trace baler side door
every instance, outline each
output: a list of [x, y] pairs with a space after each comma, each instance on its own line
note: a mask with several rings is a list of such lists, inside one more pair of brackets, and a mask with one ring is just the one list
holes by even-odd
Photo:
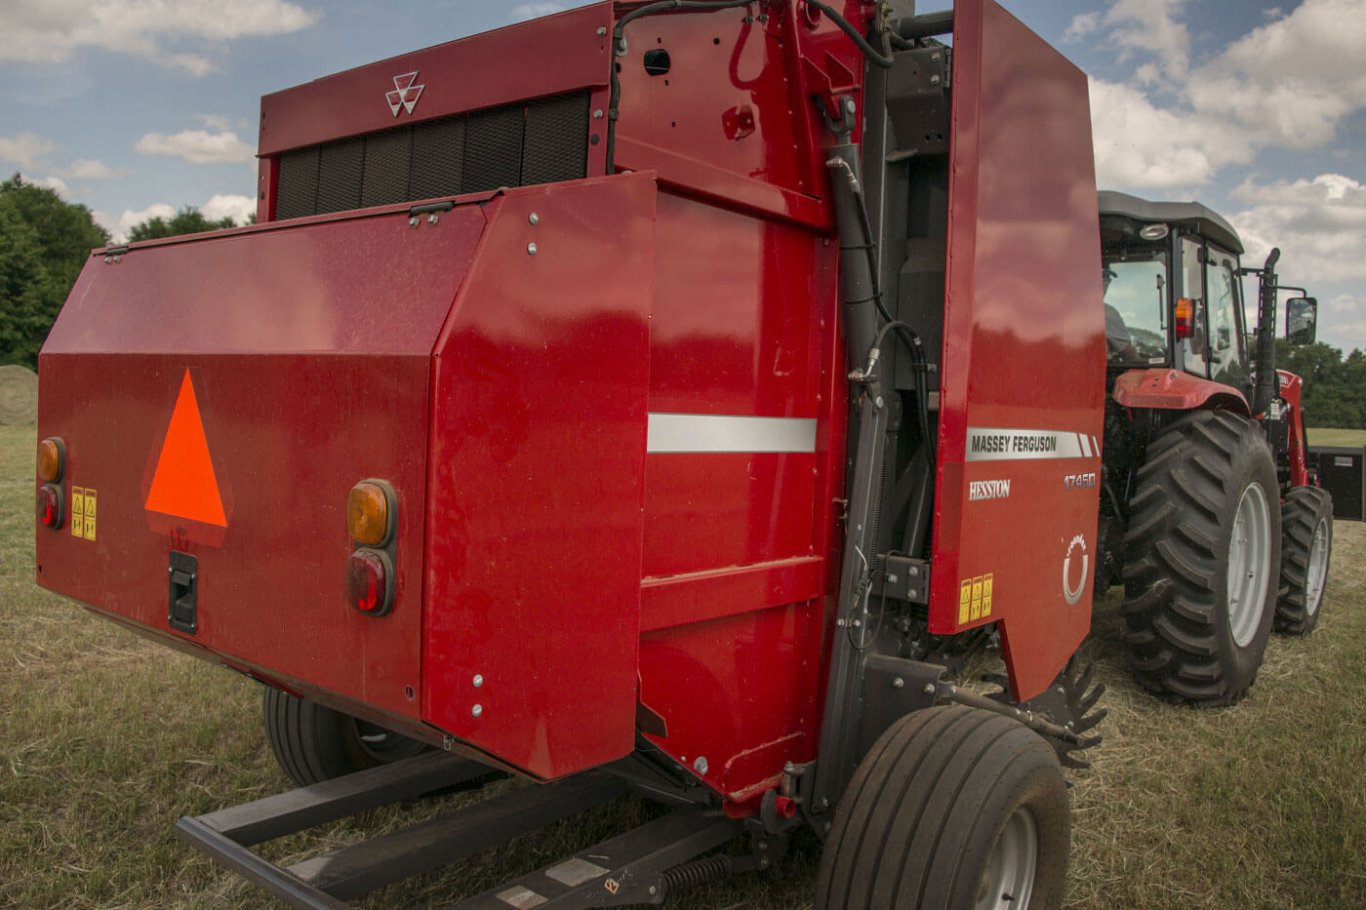
[[1095, 565], [1105, 368], [1097, 205], [1086, 75], [992, 0], [963, 0], [955, 5], [949, 236], [930, 630], [944, 634], [998, 621], [1014, 696], [1026, 700], [1044, 691], [1089, 631]]

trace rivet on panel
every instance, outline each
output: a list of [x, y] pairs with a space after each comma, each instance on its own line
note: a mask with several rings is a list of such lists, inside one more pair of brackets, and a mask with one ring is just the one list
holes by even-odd
[[532, 242], [527, 245], [527, 254], [533, 256], [537, 254], [538, 250], [537, 243]]
[[477, 718], [481, 717], [483, 711], [483, 707], [479, 704], [474, 704], [471, 709], [471, 713], [473, 717]]
[[528, 219], [530, 224], [535, 225], [539, 224], [540, 219], [538, 213], [533, 212], [529, 214]]
[[481, 688], [484, 682], [484, 679], [481, 674], [474, 674], [472, 681], [472, 685], [476, 688]]

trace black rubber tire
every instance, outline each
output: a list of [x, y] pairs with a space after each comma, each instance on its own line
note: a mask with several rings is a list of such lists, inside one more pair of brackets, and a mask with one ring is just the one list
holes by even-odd
[[[263, 719], [268, 741], [280, 767], [297, 785], [305, 786], [420, 754], [431, 747], [424, 744], [315, 703], [267, 686], [263, 696]], [[363, 740], [363, 736], [384, 738], [374, 743]]]
[[1326, 575], [1315, 599], [1310, 596], [1308, 565], [1315, 532], [1321, 523], [1326, 525], [1327, 563], [1324, 567], [1325, 574], [1331, 563], [1333, 520], [1332, 498], [1327, 491], [1314, 487], [1296, 487], [1289, 492], [1282, 506], [1282, 533], [1281, 594], [1276, 607], [1275, 630], [1285, 635], [1306, 636], [1314, 629], [1321, 611], [1323, 594], [1327, 583]]
[[[1264, 435], [1252, 420], [1224, 411], [1200, 411], [1187, 414], [1162, 432], [1149, 446], [1145, 463], [1140, 467], [1125, 544], [1123, 612], [1135, 676], [1143, 687], [1167, 699], [1206, 708], [1231, 704], [1243, 697], [1255, 680], [1271, 630], [1279, 584], [1281, 538], [1278, 482], [1275, 466]], [[1235, 515], [1246, 489], [1259, 484], [1266, 500], [1269, 526], [1268, 561], [1262, 614], [1246, 645], [1239, 645], [1231, 629], [1227, 571]]]
[[991, 854], [1009, 819], [1022, 806], [1032, 814], [1039, 842], [1033, 894], [1027, 910], [1046, 910], [1060, 905], [1065, 885], [1070, 841], [1070, 809], [1065, 781], [1055, 753], [1038, 735], [1002, 715], [953, 705], [922, 710], [899, 719], [877, 741], [857, 769], [840, 802], [818, 866], [816, 910], [970, 910], [976, 901]]

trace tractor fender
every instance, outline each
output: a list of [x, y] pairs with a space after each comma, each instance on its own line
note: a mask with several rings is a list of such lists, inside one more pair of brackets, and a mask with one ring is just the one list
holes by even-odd
[[1167, 368], [1128, 371], [1116, 378], [1113, 394], [1115, 402], [1126, 408], [1139, 408], [1188, 411], [1206, 408], [1228, 410], [1250, 418], [1251, 410], [1244, 395], [1234, 387]]

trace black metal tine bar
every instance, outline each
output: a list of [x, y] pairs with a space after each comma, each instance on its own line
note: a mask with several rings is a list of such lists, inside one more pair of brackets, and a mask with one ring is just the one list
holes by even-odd
[[443, 910], [506, 910], [510, 908], [535, 907], [541, 910], [628, 905], [635, 903], [660, 903], [665, 896], [661, 873], [733, 840], [742, 830], [741, 823], [716, 812], [684, 811], [667, 815], [580, 852], [571, 857], [453, 905]]
[[177, 835], [218, 862], [294, 907], [303, 910], [349, 910], [348, 905], [313, 888], [202, 822], [200, 818], [184, 817], [177, 822], [175, 828]]
[[336, 898], [349, 899], [432, 870], [625, 795], [628, 787], [622, 779], [600, 772], [587, 772], [555, 783], [525, 787], [453, 811], [424, 822], [325, 855], [304, 860], [286, 870], [292, 877]]
[[243, 846], [250, 846], [350, 816], [452, 787], [492, 772], [487, 766], [469, 760], [457, 759], [444, 752], [431, 752], [408, 760], [382, 766], [200, 816], [195, 820]]

